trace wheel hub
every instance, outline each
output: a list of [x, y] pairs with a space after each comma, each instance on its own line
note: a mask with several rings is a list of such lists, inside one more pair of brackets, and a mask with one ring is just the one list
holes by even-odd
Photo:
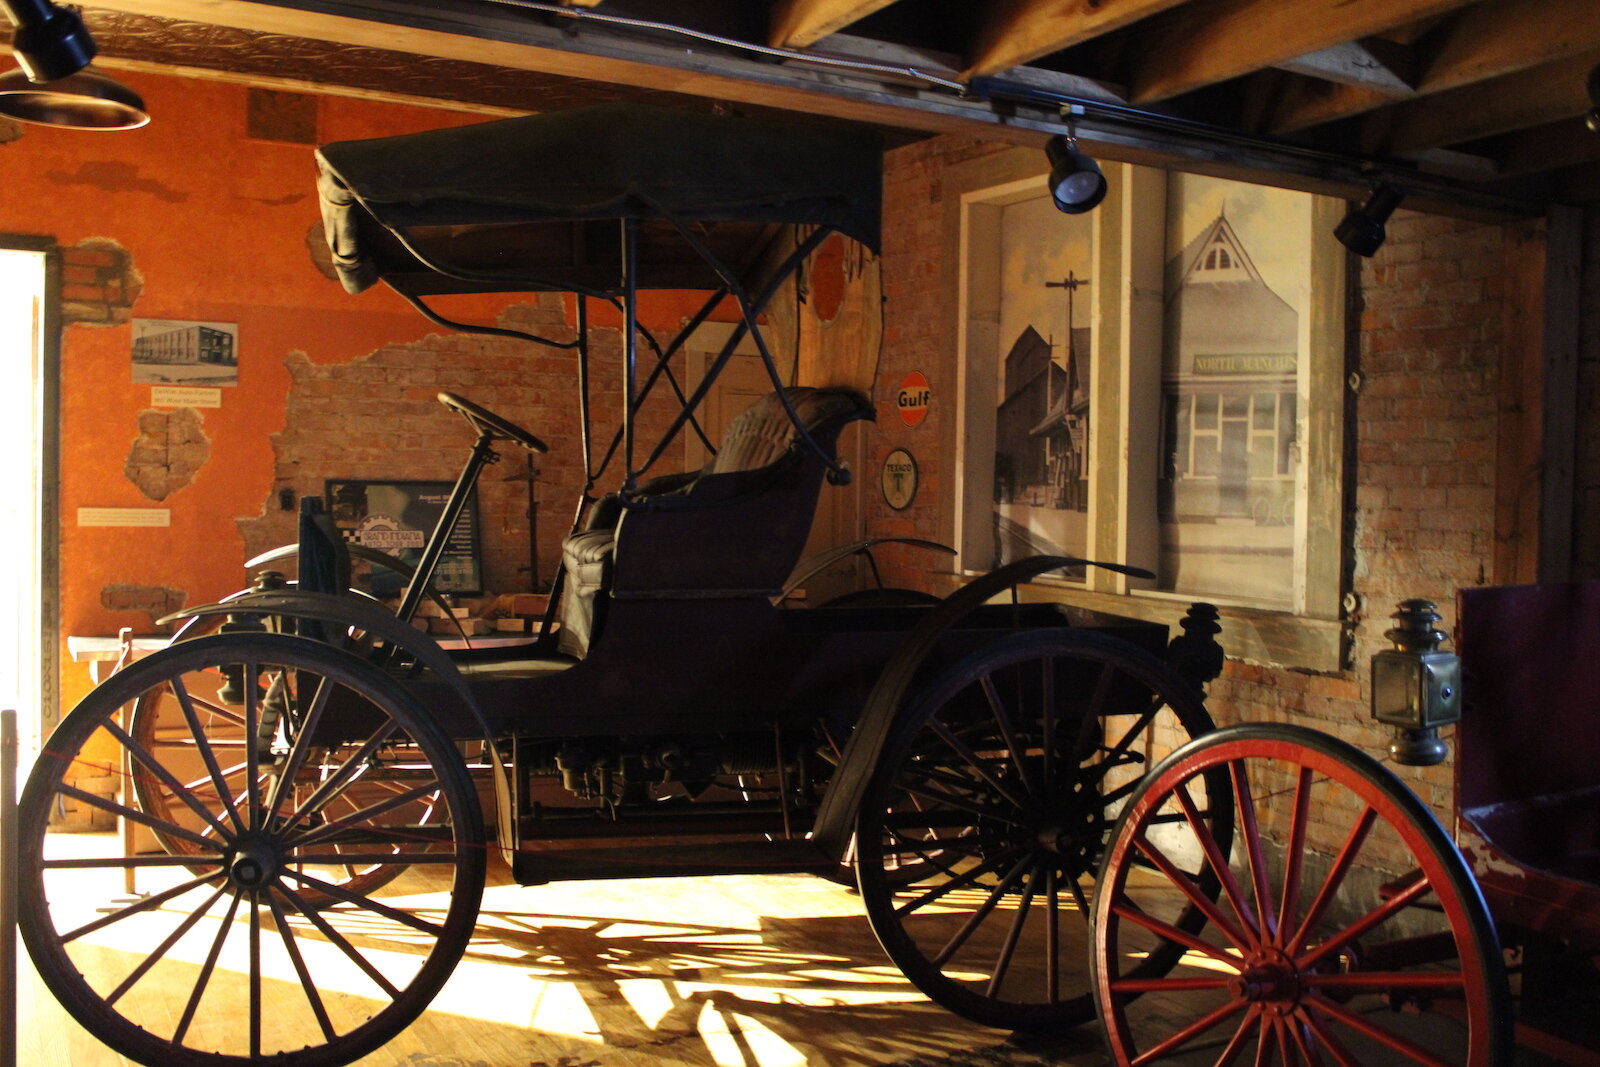
[[1247, 959], [1240, 973], [1229, 980], [1228, 989], [1233, 997], [1252, 1003], [1260, 1003], [1280, 1014], [1289, 1014], [1298, 1005], [1300, 993], [1299, 974], [1292, 960], [1277, 948], [1266, 947]]
[[1099, 859], [1105, 835], [1106, 821], [1102, 810], [1097, 803], [1073, 806], [1042, 819], [1035, 833], [1035, 840], [1041, 848], [1061, 855], [1069, 865], [1081, 871], [1091, 870]]
[[281, 856], [273, 843], [263, 838], [248, 838], [236, 843], [228, 859], [227, 868], [229, 879], [238, 888], [248, 890], [260, 889], [273, 881], [277, 876], [281, 867]]

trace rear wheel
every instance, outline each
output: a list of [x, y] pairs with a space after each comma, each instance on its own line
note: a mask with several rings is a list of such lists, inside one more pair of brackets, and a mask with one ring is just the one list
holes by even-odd
[[[91, 693], [56, 729], [29, 778], [18, 815], [22, 934], [42, 978], [69, 1011], [106, 1045], [142, 1063], [340, 1065], [378, 1048], [417, 1017], [449, 975], [469, 941], [483, 887], [487, 854], [477, 796], [456, 750], [409, 695], [384, 673], [336, 649], [286, 636], [229, 634], [189, 640], [132, 665]], [[163, 709], [153, 732], [124, 727], [127, 708]], [[381, 897], [367, 871], [395, 864], [410, 867]], [[120, 896], [125, 872], [133, 871], [143, 896], [131, 902]], [[135, 792], [164, 799], [136, 807]], [[230, 679], [237, 693], [218, 694]], [[114, 833], [119, 820], [134, 833]]]
[[[1116, 1063], [1448, 1064], [1487, 1067], [1511, 1062], [1509, 1000], [1495, 932], [1463, 859], [1430, 810], [1384, 767], [1340, 740], [1303, 728], [1274, 724], [1230, 728], [1201, 739], [1165, 760], [1131, 797], [1101, 867], [1092, 957], [1098, 1007]], [[1237, 856], [1190, 815], [1204, 779], [1219, 773], [1233, 782], [1239, 833]], [[1195, 853], [1224, 885], [1222, 899], [1203, 905], [1193, 875], [1181, 869]], [[1181, 951], [1180, 965], [1160, 977], [1143, 974], [1142, 960]], [[1198, 905], [1207, 913], [1204, 928], [1181, 928], [1173, 917]]]
[[[903, 714], [874, 774], [857, 821], [858, 881], [873, 929], [890, 957], [922, 992], [954, 1012], [989, 1025], [1012, 1029], [1046, 1029], [1077, 1024], [1093, 1017], [1093, 1001], [1082, 961], [1087, 942], [1088, 911], [1104, 839], [1138, 780], [1155, 760], [1212, 727], [1197, 692], [1150, 655], [1124, 642], [1084, 630], [1027, 632], [999, 640], [959, 661], [931, 683]], [[1205, 803], [1217, 837], [1232, 840], [1232, 806]], [[1175, 952], [1147, 961], [1150, 973], [1160, 973], [1177, 961]], [[1202, 871], [1204, 891], [1215, 895], [1219, 887]], [[1210, 779], [1225, 798], [1226, 776]]]

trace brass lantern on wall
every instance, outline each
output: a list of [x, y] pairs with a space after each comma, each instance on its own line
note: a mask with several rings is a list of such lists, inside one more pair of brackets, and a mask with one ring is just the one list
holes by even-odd
[[1397, 729], [1389, 748], [1390, 755], [1402, 765], [1429, 766], [1442, 762], [1449, 750], [1438, 736], [1438, 728], [1459, 721], [1461, 667], [1456, 654], [1438, 648], [1447, 636], [1433, 626], [1440, 618], [1432, 602], [1420, 599], [1404, 600], [1393, 617], [1398, 624], [1384, 634], [1396, 647], [1378, 652], [1372, 659], [1372, 717]]

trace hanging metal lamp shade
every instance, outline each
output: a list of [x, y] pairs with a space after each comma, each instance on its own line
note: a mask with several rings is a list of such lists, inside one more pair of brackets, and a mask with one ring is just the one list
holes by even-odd
[[22, 69], [0, 75], [0, 115], [31, 123], [81, 130], [129, 130], [145, 125], [150, 118], [139, 95], [113, 79], [85, 70], [55, 80], [38, 83], [31, 81]]

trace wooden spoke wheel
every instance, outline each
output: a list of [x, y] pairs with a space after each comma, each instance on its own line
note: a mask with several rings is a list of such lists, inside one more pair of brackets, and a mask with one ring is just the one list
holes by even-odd
[[[1118, 1064], [1463, 1064], [1481, 1067], [1510, 1063], [1509, 996], [1494, 929], [1463, 859], [1430, 810], [1377, 761], [1335, 738], [1303, 728], [1273, 724], [1229, 728], [1200, 739], [1163, 762], [1132, 796], [1104, 856], [1091, 962], [1100, 1012], [1113, 1058]], [[1239, 833], [1232, 852], [1191, 815], [1202, 778], [1219, 772], [1233, 783]], [[1207, 904], [1184, 865], [1198, 854], [1225, 886], [1221, 900]], [[1142, 975], [1142, 960], [1180, 947], [1183, 959], [1167, 975]], [[1209, 920], [1200, 931], [1177, 928], [1173, 915], [1202, 906]]]
[[[249, 793], [250, 751], [245, 729], [255, 730], [257, 750], [270, 755], [255, 762], [254, 778], [257, 795], [267, 796], [281, 772], [281, 760], [271, 759], [270, 752], [287, 753], [294, 744], [300, 717], [290, 696], [287, 673], [259, 685], [259, 702], [249, 707], [242, 701], [242, 665], [229, 664], [208, 672], [187, 672], [145, 689], [136, 699], [126, 725], [134, 746], [150, 754], [156, 764], [174, 772], [170, 777], [136, 770], [130, 776], [135, 806], [150, 818], [150, 833], [172, 855], [208, 856], [212, 850], [200, 843], [218, 833], [209, 808], [189, 802], [196, 796], [227, 797], [236, 808]], [[443, 813], [440, 789], [430, 773], [418, 773], [428, 762], [413, 740], [408, 745], [391, 747], [386, 755], [317, 806], [312, 822], [347, 827], [349, 840], [328, 837], [323, 848], [330, 857], [347, 853], [358, 858], [349, 863], [317, 863], [321, 875], [351, 893], [370, 894], [406, 870], [405, 864], [375, 858], [448, 848], [423, 841], [397, 839], [382, 847], [368, 833], [357, 840], [353, 829], [370, 821], [366, 813], [377, 809], [383, 825], [433, 826]], [[308, 800], [342, 760], [338, 745], [318, 746], [284, 786], [283, 806], [293, 808]], [[313, 907], [324, 907], [343, 899], [307, 885], [300, 888], [302, 898]], [[201, 861], [189, 868], [197, 874], [209, 868]]]
[[[1213, 726], [1196, 692], [1153, 657], [1124, 642], [1084, 630], [1033, 631], [999, 639], [952, 665], [910, 702], [891, 737], [862, 804], [857, 823], [858, 882], [871, 924], [885, 950], [911, 981], [932, 999], [959, 1014], [994, 1027], [1045, 1030], [1091, 1019], [1094, 1003], [1083, 966], [1090, 902], [1103, 843], [1122, 806], [1153, 762]], [[1219, 841], [1232, 841], [1232, 804], [1225, 799], [1214, 805], [1202, 799], [1202, 812]], [[1146, 961], [1148, 974], [1164, 973], [1182, 955], [1174, 950]], [[1215, 897], [1221, 886], [1209, 872], [1193, 869], [1202, 894]], [[1178, 921], [1197, 930], [1205, 918], [1198, 911]], [[1225, 774], [1208, 780], [1226, 794]]]
[[[128, 667], [91, 693], [54, 731], [27, 782], [19, 809], [20, 929], [40, 975], [64, 1006], [106, 1045], [139, 1062], [164, 1065], [328, 1065], [348, 1063], [385, 1043], [422, 1012], [461, 957], [473, 929], [485, 878], [486, 850], [479, 802], [460, 756], [412, 697], [384, 673], [337, 649], [283, 635], [224, 634], [181, 643]], [[408, 867], [381, 897], [371, 871]], [[158, 711], [151, 725], [134, 730], [125, 718]], [[130, 871], [139, 896], [123, 896]]]

